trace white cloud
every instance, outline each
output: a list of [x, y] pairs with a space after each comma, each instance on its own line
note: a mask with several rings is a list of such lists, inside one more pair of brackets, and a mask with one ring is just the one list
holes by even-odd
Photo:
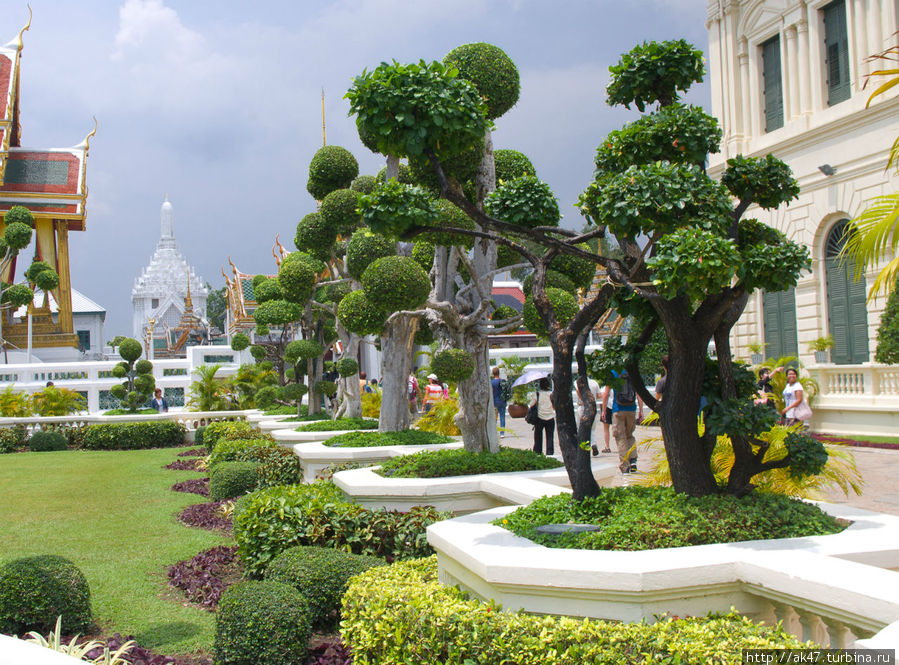
[[167, 58], [181, 58], [194, 55], [203, 49], [203, 39], [200, 34], [184, 26], [175, 10], [165, 6], [161, 0], [128, 0], [119, 10], [119, 28], [115, 38], [115, 49], [112, 55], [113, 59], [120, 59], [139, 51], [153, 50]]

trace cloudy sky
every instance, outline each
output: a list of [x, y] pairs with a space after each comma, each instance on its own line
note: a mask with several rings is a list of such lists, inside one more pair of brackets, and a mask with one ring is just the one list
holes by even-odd
[[[324, 88], [328, 143], [345, 146], [356, 155], [363, 173], [376, 173], [384, 160], [360, 145], [343, 96], [354, 76], [382, 61], [435, 60], [459, 44], [482, 41], [498, 45], [518, 64], [523, 89], [517, 106], [496, 122], [495, 147], [520, 149], [534, 161], [539, 176], [555, 189], [568, 226], [581, 223], [573, 204], [591, 176], [593, 150], [605, 134], [635, 116], [604, 104], [609, 65], [623, 52], [642, 40], [685, 38], [706, 50], [705, 0], [460, 0], [234, 1], [228, 0], [31, 0], [34, 16], [30, 32], [25, 33], [21, 75], [22, 144], [26, 147], [63, 147], [78, 144], [99, 119], [88, 162], [87, 232], [71, 234], [73, 286], [107, 308], [106, 337], [130, 333], [131, 287], [152, 254], [160, 234], [159, 209], [166, 193], [174, 203], [177, 245], [205, 280], [219, 288], [229, 255], [244, 272], [273, 271], [271, 250], [276, 233], [290, 250], [297, 220], [316, 207], [305, 186], [310, 158], [322, 144], [321, 92]], [[12, 39], [27, 20], [26, 2], [4, 2], [2, 41]], [[691, 94], [691, 101], [708, 107], [708, 89], [705, 84]]]

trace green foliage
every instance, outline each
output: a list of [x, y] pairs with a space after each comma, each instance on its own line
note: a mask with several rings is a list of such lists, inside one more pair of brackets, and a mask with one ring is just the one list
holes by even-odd
[[321, 218], [325, 225], [334, 231], [336, 235], [346, 236], [361, 224], [361, 215], [358, 209], [358, 193], [349, 188], [335, 190], [327, 195], [322, 201], [320, 211]]
[[519, 315], [518, 311], [512, 307], [507, 305], [500, 305], [495, 309], [491, 315], [491, 319], [495, 321], [509, 319]]
[[[549, 547], [629, 551], [828, 534], [840, 532], [844, 527], [817, 506], [776, 494], [755, 492], [741, 498], [723, 494], [694, 497], [661, 487], [606, 488], [599, 497], [589, 497], [579, 502], [572, 501], [569, 495], [544, 497], [493, 522], [520, 536]], [[536, 533], [536, 526], [569, 522], [600, 525], [600, 531], [550, 536]]]
[[[597, 264], [592, 260], [567, 254], [559, 254], [550, 264], [551, 269], [568, 278], [577, 289], [586, 289], [591, 286], [597, 271]], [[592, 252], [586, 244], [582, 243], [575, 246], [588, 253]]]
[[296, 303], [285, 300], [271, 300], [260, 304], [254, 312], [253, 317], [256, 323], [274, 327], [280, 327], [286, 324], [296, 321], [300, 318], [302, 313], [300, 308]]
[[266, 580], [241, 582], [228, 588], [221, 597], [216, 618], [215, 640], [213, 650], [216, 665], [302, 665], [305, 661], [308, 640], [311, 635], [311, 624], [306, 600], [295, 588], [279, 582]]
[[390, 432], [356, 431], [348, 432], [329, 438], [324, 444], [329, 447], [374, 447], [399, 445], [404, 446], [419, 446], [449, 443], [453, 440], [448, 436], [431, 432], [416, 430], [406, 430], [402, 431]]
[[27, 429], [22, 426], [14, 426], [12, 427], [0, 427], [0, 454], [10, 453], [25, 446], [28, 435]]
[[59, 616], [70, 631], [87, 631], [92, 626], [89, 585], [83, 573], [68, 559], [55, 555], [43, 555], [12, 560], [0, 566], [0, 633], [21, 634], [30, 630], [46, 632], [52, 629]]
[[359, 371], [359, 364], [354, 358], [345, 357], [336, 361], [335, 368], [341, 378], [347, 378], [356, 375]]
[[708, 153], [718, 153], [722, 134], [716, 119], [708, 115], [701, 107], [673, 104], [625, 125], [622, 129], [611, 131], [597, 150], [595, 160], [597, 178], [608, 173], [623, 171], [633, 165], [646, 164], [661, 160], [676, 163], [703, 164]]
[[643, 663], [663, 663], [740, 665], [745, 648], [811, 648], [811, 643], [800, 642], [779, 626], [762, 625], [735, 613], [685, 618], [659, 616], [653, 624], [538, 615], [504, 610], [494, 603], [483, 603], [456, 587], [438, 582], [436, 557], [372, 569], [352, 579], [343, 600], [341, 634], [357, 663], [440, 663], [451, 665], [498, 663], [569, 665]]
[[339, 419], [314, 422], [297, 427], [295, 431], [308, 432], [320, 432], [350, 430], [372, 430], [378, 428], [378, 421], [373, 419], [357, 418], [337, 418]]
[[288, 548], [300, 545], [322, 545], [354, 553], [385, 557], [389, 560], [424, 556], [431, 553], [424, 530], [431, 524], [446, 518], [447, 514], [436, 511], [433, 507], [415, 507], [407, 513], [384, 510], [367, 510], [360, 505], [348, 502], [344, 494], [330, 482], [269, 488], [257, 491], [240, 500], [234, 511], [234, 537], [238, 545], [238, 552], [247, 574], [252, 577], [261, 576], [272, 559]]
[[[14, 222], [8, 223], [4, 230], [3, 239], [8, 248], [15, 252], [25, 248], [30, 244], [32, 235], [32, 227], [24, 224]], [[8, 212], [5, 217], [8, 217]]]
[[828, 461], [828, 452], [822, 443], [803, 432], [793, 431], [788, 434], [785, 439], [785, 444], [789, 452], [790, 461], [789, 470], [790, 475], [796, 478], [802, 478], [806, 476], [814, 476], [821, 473]]
[[232, 337], [231, 348], [235, 351], [242, 351], [250, 346], [250, 338], [243, 333], [238, 333]]
[[528, 157], [519, 151], [508, 149], [500, 149], [494, 151], [495, 174], [497, 182], [505, 181], [526, 176], [536, 177], [536, 171], [532, 163]]
[[258, 461], [266, 450], [277, 448], [277, 445], [273, 439], [259, 436], [252, 438], [239, 438], [235, 439], [225, 438], [220, 438], [213, 447], [207, 462], [207, 468], [211, 469], [222, 462], [239, 461]]
[[485, 200], [485, 209], [492, 216], [502, 221], [524, 227], [558, 226], [561, 217], [558, 202], [548, 184], [541, 181], [534, 176], [525, 176], [502, 182]]
[[8, 302], [16, 308], [26, 305], [33, 301], [34, 295], [33, 291], [26, 284], [13, 284], [3, 290], [2, 297], [2, 302]]
[[273, 559], [265, 573], [265, 579], [286, 584], [296, 589], [305, 598], [313, 626], [325, 629], [333, 628], [339, 621], [340, 603], [350, 578], [374, 567], [386, 565], [383, 560], [372, 556], [354, 554], [326, 547], [308, 547], [300, 546], [286, 550]]
[[623, 105], [629, 109], [632, 102], [642, 113], [646, 105], [659, 102], [662, 107], [677, 101], [679, 92], [685, 92], [693, 83], [702, 81], [704, 72], [702, 52], [683, 40], [675, 41], [645, 42], [623, 55], [617, 64], [609, 67], [611, 76], [607, 89], [608, 105]]
[[418, 239], [436, 246], [451, 246], [456, 245], [471, 248], [474, 242], [474, 237], [450, 232], [454, 229], [475, 230], [475, 222], [453, 203], [442, 198], [435, 202], [437, 213], [431, 224], [437, 230], [420, 233]]
[[877, 334], [877, 348], [874, 360], [879, 363], [894, 364], [899, 363], [899, 288], [894, 287], [893, 291], [891, 292], [881, 319]]
[[738, 228], [739, 236], [738, 246], [741, 258], [735, 274], [747, 290], [760, 289], [775, 292], [783, 290], [796, 285], [800, 272], [812, 268], [808, 248], [801, 244], [790, 242], [783, 233], [753, 219], [745, 219], [740, 221]]
[[[484, 157], [485, 142], [481, 139], [466, 149], [456, 154], [444, 154], [445, 151], [436, 151], [436, 157], [440, 162], [444, 172], [447, 177], [462, 183], [468, 183], [476, 178], [477, 170]], [[414, 184], [422, 186], [436, 197], [440, 196], [441, 190], [439, 180], [427, 156], [409, 157], [409, 169]]]
[[653, 284], [662, 296], [671, 299], [680, 296], [685, 296], [694, 301], [702, 301], [707, 294], [719, 292], [730, 284], [739, 263], [739, 252], [731, 240], [704, 229], [682, 228], [667, 234], [657, 242], [655, 255], [647, 260], [647, 264], [654, 272]]
[[75, 391], [66, 388], [47, 386], [31, 396], [31, 407], [38, 416], [63, 416], [87, 410], [87, 403], [85, 398]]
[[360, 175], [351, 182], [350, 189], [356, 193], [365, 194], [371, 193], [377, 185], [378, 181], [376, 177], [371, 175]]
[[366, 299], [376, 307], [386, 312], [392, 312], [406, 310], [415, 310], [424, 304], [430, 292], [431, 285], [428, 273], [411, 258], [402, 256], [389, 256], [377, 260], [366, 268], [361, 281]]
[[308, 253], [322, 260], [328, 260], [331, 255], [331, 248], [336, 240], [337, 229], [326, 222], [321, 214], [317, 212], [306, 214], [297, 225], [294, 242], [298, 250]]
[[266, 348], [261, 345], [252, 345], [250, 348], [250, 352], [252, 356], [257, 362], [262, 361], [266, 357], [267, 353]]
[[3, 214], [3, 222], [7, 227], [13, 224], [22, 224], [31, 228], [34, 228], [34, 218], [29, 209], [23, 206], [16, 205], [11, 207], [10, 209]]
[[742, 202], [753, 202], [763, 209], [773, 209], [798, 197], [800, 185], [793, 179], [790, 167], [769, 153], [764, 158], [746, 157], [739, 155], [727, 161], [727, 167], [722, 177], [722, 182], [733, 196]]
[[28, 441], [28, 447], [33, 452], [58, 451], [67, 449], [68, 442], [65, 436], [59, 432], [50, 430], [48, 431], [37, 431], [32, 434]]
[[[573, 294], [549, 286], [546, 290], [546, 295], [555, 313], [556, 318], [559, 324], [564, 327], [577, 313], [580, 309], [576, 298]], [[524, 327], [542, 339], [548, 337], [549, 333], [536, 307], [532, 296], [528, 296], [525, 301], [522, 312]]]
[[716, 437], [722, 435], [752, 437], [769, 430], [777, 423], [778, 415], [775, 411], [762, 404], [757, 404], [747, 399], [733, 399], [724, 401], [719, 398], [713, 398], [704, 411], [704, 421], [707, 431]]
[[353, 155], [347, 149], [337, 146], [329, 145], [321, 148], [317, 151], [310, 162], [309, 169], [309, 177], [307, 183], [307, 191], [317, 200], [321, 201], [331, 192], [338, 189], [347, 188], [357, 175], [359, 170], [358, 163]]
[[153, 365], [150, 361], [143, 359], [139, 359], [135, 364], [134, 368], [135, 372], [139, 375], [151, 374], [153, 369]]
[[360, 195], [359, 204], [363, 222], [374, 232], [390, 237], [400, 237], [411, 228], [431, 225], [438, 213], [429, 193], [424, 188], [403, 184], [391, 179], [385, 183], [381, 184], [370, 194]]
[[277, 281], [282, 291], [284, 299], [292, 303], [303, 304], [311, 297], [316, 275], [313, 269], [308, 262], [300, 260], [285, 261], [280, 265]]
[[463, 349], [446, 349], [435, 354], [432, 359], [431, 364], [431, 369], [438, 377], [441, 381], [448, 382], [457, 382], [465, 380], [471, 376], [475, 367], [474, 359], [471, 354]]
[[206, 426], [203, 437], [203, 444], [210, 453], [220, 440], [230, 440], [258, 438], [260, 432], [248, 422], [241, 420], [235, 421], [219, 421], [213, 422]]
[[175, 447], [184, 445], [185, 430], [183, 425], [170, 421], [160, 421], [156, 422], [109, 423], [89, 425], [86, 429], [82, 446], [90, 450], [129, 450], [153, 448]]
[[433, 244], [420, 240], [416, 240], [413, 245], [411, 254], [411, 258], [426, 271], [430, 271], [433, 264], [435, 253], [435, 248]]
[[254, 288], [255, 301], [259, 304], [270, 301], [284, 299], [285, 297], [278, 279], [274, 278], [261, 280]]
[[210, 470], [209, 496], [212, 501], [219, 501], [244, 495], [256, 489], [258, 482], [258, 472], [259, 464], [253, 462], [233, 461], [229, 461], [216, 464]]
[[303, 383], [288, 383], [280, 388], [278, 394], [280, 400], [298, 404], [307, 393], [309, 388]]
[[346, 259], [347, 271], [349, 275], [357, 279], [361, 279], [362, 275], [367, 267], [377, 259], [397, 254], [395, 242], [391, 241], [379, 234], [375, 234], [366, 229], [361, 229], [354, 232], [347, 246]]
[[31, 265], [26, 273], [30, 282], [34, 283], [38, 288], [45, 292], [51, 291], [59, 286], [59, 275], [49, 265], [42, 261], [36, 261]]
[[[577, 288], [570, 278], [554, 270], [546, 270], [545, 287], [553, 287], [572, 294], [576, 292]], [[523, 292], [527, 294], [532, 293], [533, 282], [535, 273], [531, 272], [525, 278], [523, 282]]]
[[518, 99], [520, 90], [519, 73], [514, 63], [503, 50], [496, 46], [486, 43], [470, 43], [458, 47], [449, 52], [444, 59], [445, 64], [458, 69], [460, 79], [464, 79], [474, 84], [487, 106], [487, 119], [493, 120], [501, 116], [514, 106]]
[[129, 363], [139, 359], [143, 352], [143, 348], [140, 342], [132, 338], [124, 338], [119, 345], [119, 354], [125, 362]]
[[498, 453], [483, 452], [475, 453], [462, 449], [429, 451], [391, 458], [383, 463], [377, 473], [385, 477], [406, 478], [433, 478], [481, 474], [544, 470], [561, 467], [562, 463], [554, 458], [544, 456], [531, 450], [501, 447]]
[[421, 61], [416, 64], [382, 63], [372, 72], [365, 71], [354, 79], [353, 85], [345, 96], [350, 102], [350, 113], [355, 115], [360, 136], [367, 146], [383, 154], [414, 157], [439, 149], [447, 154], [456, 154], [482, 139], [490, 124], [486, 117], [487, 108], [474, 85], [455, 77], [457, 71], [438, 62], [428, 63]]
[[313, 340], [307, 340], [295, 340], [287, 344], [285, 348], [284, 355], [285, 359], [292, 364], [296, 364], [300, 360], [308, 360], [322, 355], [325, 350], [322, 345]]
[[0, 417], [22, 417], [32, 415], [32, 410], [30, 397], [28, 393], [24, 391], [14, 391], [14, 384], [8, 384], [0, 393]]
[[455, 397], [451, 396], [432, 403], [431, 409], [419, 417], [416, 426], [421, 431], [449, 436], [460, 436], [461, 432], [456, 424], [455, 419], [459, 409], [459, 402]]

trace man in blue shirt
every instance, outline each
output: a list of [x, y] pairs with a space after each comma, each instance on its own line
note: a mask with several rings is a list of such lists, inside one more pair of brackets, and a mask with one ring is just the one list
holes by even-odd
[[[626, 371], [612, 373], [617, 377], [623, 379], [623, 383], [620, 388], [611, 391], [612, 403], [612, 433], [616, 443], [622, 474], [637, 472], [637, 461], [636, 440], [634, 435], [637, 419], [642, 422], [643, 418], [643, 402], [631, 384]], [[603, 402], [603, 412], [605, 412], [609, 395], [607, 394]]]

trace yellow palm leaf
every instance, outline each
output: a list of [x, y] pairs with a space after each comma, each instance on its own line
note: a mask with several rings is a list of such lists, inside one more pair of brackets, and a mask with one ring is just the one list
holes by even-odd
[[[860, 279], [868, 269], [874, 266], [891, 251], [895, 256], [899, 238], [899, 234], [892, 233], [899, 222], [899, 192], [875, 198], [864, 212], [850, 222], [851, 232], [840, 257], [844, 260], [850, 258], [854, 261], [856, 279]], [[869, 301], [874, 300], [881, 291], [886, 294], [890, 292], [899, 268], [899, 264], [894, 258], [879, 274], [869, 295]]]

